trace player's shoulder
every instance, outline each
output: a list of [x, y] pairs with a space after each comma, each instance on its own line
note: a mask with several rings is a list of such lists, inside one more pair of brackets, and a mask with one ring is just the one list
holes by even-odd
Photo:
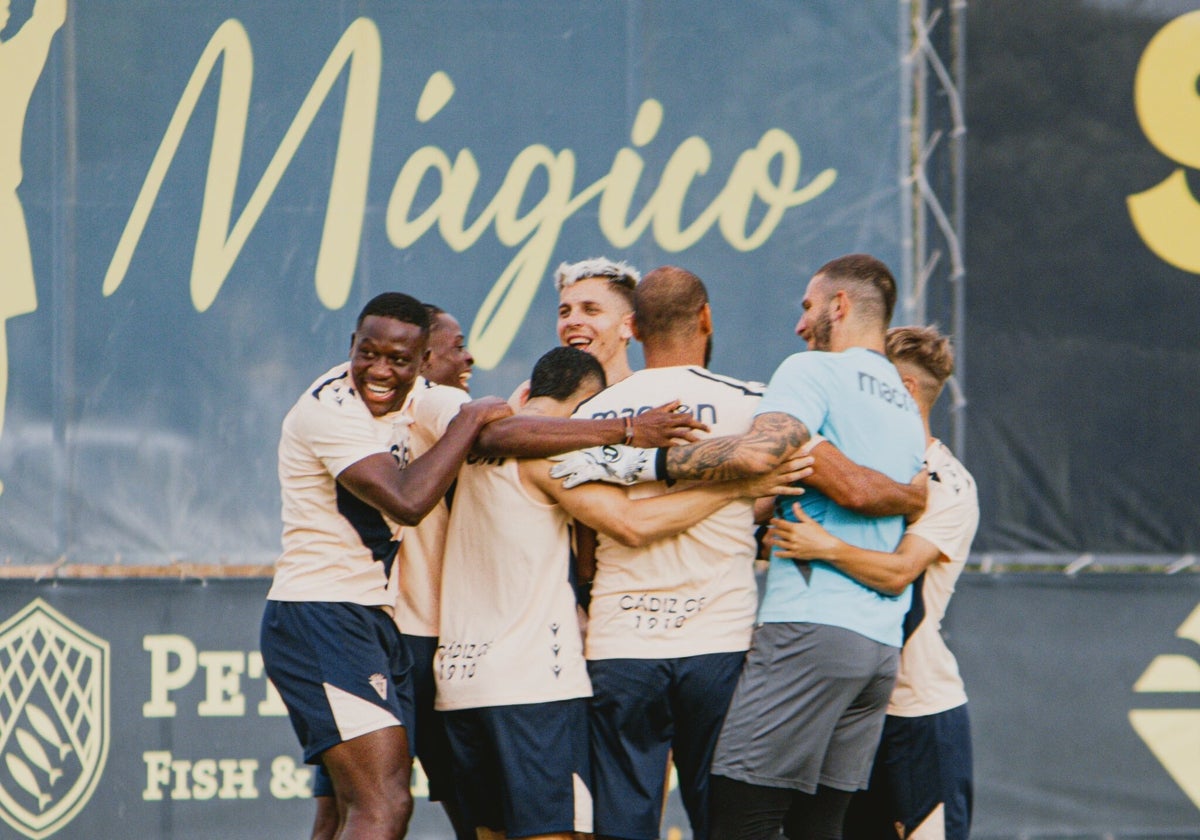
[[929, 473], [930, 487], [935, 488], [961, 499], [974, 499], [978, 494], [973, 476], [949, 448], [943, 442], [935, 439], [925, 451], [925, 460]]
[[417, 406], [422, 404], [439, 406], [446, 405], [460, 406], [470, 400], [469, 394], [460, 388], [443, 385], [429, 381], [423, 377], [418, 377], [415, 382], [410, 393], [410, 405]]
[[609, 385], [578, 405], [572, 416], [578, 418], [591, 418], [609, 416], [616, 416], [616, 411], [647, 390], [646, 378], [639, 375], [645, 371], [637, 371], [618, 382]]
[[810, 350], [805, 350], [788, 355], [778, 366], [772, 378], [772, 382], [781, 376], [812, 375], [816, 371], [824, 371], [831, 370], [837, 366], [839, 354], [824, 351]]
[[438, 437], [444, 433], [449, 423], [465, 403], [470, 401], [470, 395], [461, 389], [429, 382], [420, 376], [414, 384], [403, 410], [406, 416], [410, 418], [416, 429], [429, 436]]
[[313, 381], [297, 402], [294, 411], [301, 413], [322, 413], [329, 411], [340, 413], [358, 413], [362, 407], [362, 403], [355, 389], [347, 362], [335, 366]]
[[763, 396], [766, 387], [764, 383], [745, 380], [717, 373], [698, 366], [691, 366], [684, 369], [684, 376], [698, 382], [711, 386], [716, 390], [728, 390], [731, 394], [756, 398]]
[[[643, 369], [635, 372], [625, 379], [600, 392], [599, 396], [609, 393], [613, 395], [632, 392], [656, 393], [656, 389], [677, 388], [712, 387], [716, 389], [726, 389], [753, 396], [761, 396], [765, 388], [765, 384], [716, 373], [699, 365], [680, 365], [676, 366]], [[665, 399], [666, 391], [660, 393]]]
[[350, 428], [360, 429], [371, 422], [371, 415], [355, 390], [347, 362], [330, 369], [312, 382], [289, 411], [282, 424], [285, 437], [292, 436], [302, 439], [326, 435], [331, 430]]

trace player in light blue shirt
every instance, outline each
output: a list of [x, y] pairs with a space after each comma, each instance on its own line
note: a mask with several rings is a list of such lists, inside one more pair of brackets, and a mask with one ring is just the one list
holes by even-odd
[[[759, 621], [713, 760], [710, 794], [712, 840], [778, 837], [784, 817], [805, 836], [839, 836], [852, 791], [866, 787], [898, 664], [902, 621], [908, 599], [877, 594], [819, 561], [801, 562], [773, 558]], [[883, 351], [896, 296], [896, 283], [886, 265], [871, 256], [859, 254], [838, 258], [819, 268], [808, 284], [797, 332], [811, 351], [787, 358], [773, 377], [749, 433], [659, 450], [652, 471], [659, 478], [687, 479], [722, 478], [769, 470], [820, 432], [848, 459], [887, 477], [854, 503], [839, 504], [811, 478], [802, 502], [808, 514], [848, 542], [891, 552], [903, 533], [902, 509], [879, 487], [910, 480], [919, 470], [925, 445], [921, 417]], [[813, 479], [822, 474], [819, 460]]]
[[[907, 482], [922, 468], [924, 434], [918, 409], [888, 358], [872, 349], [852, 347], [841, 352], [811, 351], [790, 356], [777, 370], [758, 409], [758, 414], [785, 413], [828, 440], [853, 462], [875, 469], [898, 482]], [[800, 564], [788, 559], [773, 558], [769, 569], [767, 587], [759, 615], [760, 622], [809, 622], [844, 627], [887, 645], [901, 646], [901, 622], [911, 600], [908, 591], [894, 598], [869, 589], [828, 564], [816, 561]], [[867, 516], [841, 506], [817, 489], [810, 489], [799, 499], [806, 513], [849, 544], [886, 552], [894, 550], [904, 532], [903, 516]], [[792, 520], [791, 505], [781, 505], [781, 515]]]

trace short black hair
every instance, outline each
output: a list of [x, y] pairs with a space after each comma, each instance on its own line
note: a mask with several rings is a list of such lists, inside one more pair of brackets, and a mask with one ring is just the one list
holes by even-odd
[[565, 400], [577, 391], [589, 379], [595, 379], [603, 389], [607, 384], [603, 367], [595, 357], [574, 347], [560, 346], [548, 351], [536, 363], [531, 374], [529, 397], [549, 397], [558, 401]]
[[428, 334], [431, 319], [426, 306], [415, 298], [407, 294], [396, 292], [384, 292], [371, 299], [360, 313], [356, 322], [356, 330], [360, 328], [366, 317], [371, 316], [388, 317], [404, 323], [408, 323], [418, 327], [422, 333]]

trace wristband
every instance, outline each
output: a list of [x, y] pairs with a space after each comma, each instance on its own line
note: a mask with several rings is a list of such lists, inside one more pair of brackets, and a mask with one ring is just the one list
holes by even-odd
[[671, 480], [667, 473], [667, 457], [668, 447], [661, 447], [657, 449], [655, 459], [655, 474], [657, 479], [670, 482]]
[[626, 415], [624, 418], [624, 445], [631, 445], [634, 437], [633, 421], [631, 416]]

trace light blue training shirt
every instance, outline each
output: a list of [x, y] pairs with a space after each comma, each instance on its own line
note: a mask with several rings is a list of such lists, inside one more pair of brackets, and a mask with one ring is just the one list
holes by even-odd
[[[811, 433], [821, 434], [853, 461], [906, 484], [921, 469], [926, 439], [919, 411], [891, 362], [884, 355], [862, 347], [836, 353], [811, 351], [791, 355], [777, 369], [755, 414], [784, 412], [803, 422]], [[887, 645], [902, 646], [902, 622], [910, 602], [911, 588], [896, 597], [883, 595], [861, 584], [826, 563], [815, 561], [808, 564], [809, 580], [796, 561], [772, 556], [768, 571], [766, 590], [759, 612], [759, 622], [808, 622], [842, 627]], [[894, 551], [904, 532], [904, 519], [900, 516], [870, 518], [847, 510], [810, 487], [799, 500], [805, 512], [833, 534], [852, 545], [885, 552]], [[794, 520], [790, 497], [781, 504], [783, 517]]]

